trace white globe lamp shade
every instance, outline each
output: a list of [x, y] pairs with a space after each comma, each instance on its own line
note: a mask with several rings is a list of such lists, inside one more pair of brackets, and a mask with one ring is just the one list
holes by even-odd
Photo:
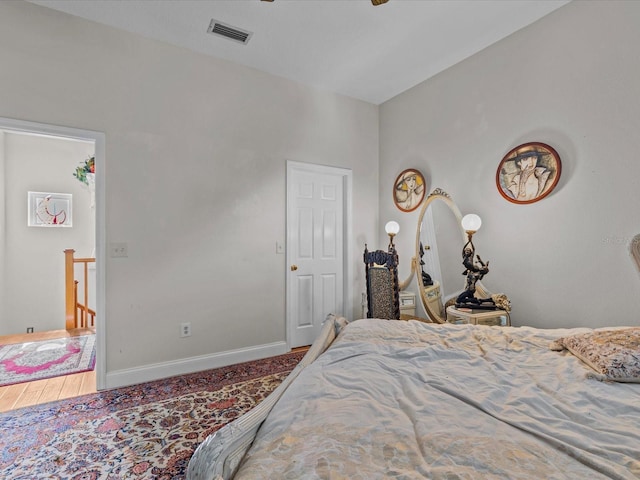
[[464, 230], [468, 232], [477, 232], [480, 228], [482, 223], [481, 219], [478, 215], [474, 214], [466, 214], [462, 219], [461, 223]]
[[386, 233], [390, 235], [395, 235], [399, 233], [400, 227], [398, 223], [394, 221], [390, 221], [386, 223], [385, 228]]

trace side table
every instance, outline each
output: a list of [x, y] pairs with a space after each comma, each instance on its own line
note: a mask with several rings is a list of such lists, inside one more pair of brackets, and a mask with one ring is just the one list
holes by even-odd
[[502, 310], [490, 310], [458, 309], [453, 305], [446, 308], [447, 316], [447, 322], [455, 324], [471, 324], [495, 326], [511, 326], [511, 322], [509, 312]]
[[416, 312], [416, 297], [415, 293], [407, 291], [403, 291], [399, 293], [400, 309], [400, 314], [403, 315], [415, 316]]

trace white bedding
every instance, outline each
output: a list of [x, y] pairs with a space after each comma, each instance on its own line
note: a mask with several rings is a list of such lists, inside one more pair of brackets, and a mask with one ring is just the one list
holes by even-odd
[[569, 353], [550, 351], [549, 341], [580, 330], [540, 330], [523, 327], [493, 327], [363, 319], [348, 324], [329, 349], [303, 371], [281, 397], [261, 427], [235, 478], [248, 479], [380, 479], [384, 478], [511, 479], [557, 479], [640, 478], [640, 384], [607, 383], [589, 377], [590, 369]]

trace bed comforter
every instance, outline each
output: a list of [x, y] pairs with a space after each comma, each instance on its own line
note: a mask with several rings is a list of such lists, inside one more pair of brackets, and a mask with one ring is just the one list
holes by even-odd
[[238, 469], [235, 479], [434, 479], [597, 479], [601, 478], [640, 479], [640, 385], [605, 382], [592, 378], [589, 368], [570, 353], [549, 350], [550, 341], [581, 330], [542, 330], [529, 328], [444, 325], [371, 319], [361, 319], [347, 325], [326, 352], [304, 370], [286, 390], [260, 428], [254, 442]]

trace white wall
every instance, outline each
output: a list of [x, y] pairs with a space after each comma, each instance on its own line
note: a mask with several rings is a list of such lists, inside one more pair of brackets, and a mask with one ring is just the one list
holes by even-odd
[[[5, 237], [0, 245], [5, 262], [2, 272], [3, 277], [0, 310], [0, 335], [24, 333], [27, 327], [33, 327], [35, 331], [58, 330], [65, 329], [64, 249], [73, 247], [78, 257], [89, 257], [93, 251], [95, 227], [94, 220], [95, 214], [91, 208], [89, 189], [72, 176], [75, 169], [93, 154], [93, 143], [39, 136], [0, 132], [4, 140], [3, 154], [5, 166], [1, 189], [5, 192], [4, 220], [0, 225]], [[28, 191], [72, 194], [72, 228], [28, 227], [27, 195]]]
[[6, 194], [5, 189], [5, 167], [4, 134], [0, 131], [0, 328], [3, 328], [4, 322], [2, 322], [4, 305], [5, 305], [5, 261], [6, 239], [5, 212], [6, 210], [5, 206], [6, 202], [5, 201]]
[[[574, 1], [539, 21], [380, 106], [380, 218], [396, 218], [403, 228], [396, 242], [401, 256], [408, 260], [412, 254], [417, 213], [400, 215], [391, 201], [390, 189], [395, 176], [406, 167], [418, 168], [429, 177], [430, 188], [441, 187], [450, 193], [464, 214], [474, 212], [483, 217], [483, 226], [473, 240], [483, 259], [492, 262], [485, 284], [493, 290], [507, 292], [513, 303], [513, 324], [543, 327], [600, 326], [640, 323], [640, 277], [629, 256], [629, 240], [640, 231], [640, 168], [637, 139], [640, 128], [640, 2], [594, 1]], [[513, 204], [503, 199], [495, 186], [496, 168], [505, 154], [515, 146], [532, 140], [553, 145], [562, 159], [562, 177], [552, 195], [530, 205]]]
[[[285, 256], [275, 254], [275, 242], [285, 240], [285, 163], [287, 159], [353, 169], [353, 268], [356, 278], [352, 312], [360, 312], [360, 293], [364, 287], [361, 263], [363, 243], [377, 239], [378, 107], [366, 103], [311, 89], [261, 72], [112, 29], [28, 3], [0, 1], [1, 116], [104, 132], [106, 136], [106, 242], [128, 242], [128, 258], [106, 260], [106, 373], [176, 362], [182, 359], [285, 341]], [[179, 339], [179, 323], [191, 321], [193, 337]]]

